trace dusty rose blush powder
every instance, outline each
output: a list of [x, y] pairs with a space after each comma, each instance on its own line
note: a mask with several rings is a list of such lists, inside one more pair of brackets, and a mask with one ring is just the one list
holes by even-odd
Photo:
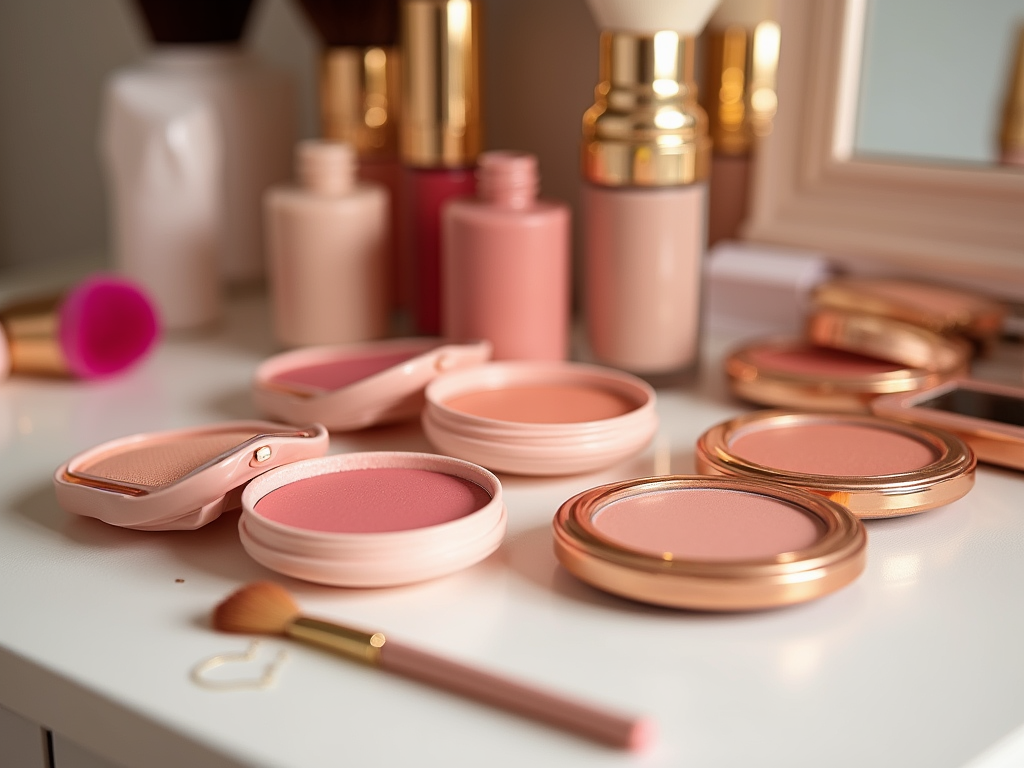
[[754, 364], [777, 372], [806, 376], [824, 376], [839, 378], [870, 376], [898, 371], [904, 367], [899, 364], [836, 349], [807, 345], [805, 346], [783, 347], [772, 346], [749, 349], [748, 356]]
[[338, 389], [400, 364], [422, 353], [421, 349], [416, 351], [390, 352], [383, 354], [369, 353], [363, 356], [358, 356], [290, 369], [271, 378], [270, 383], [300, 385], [321, 389], [327, 391]]
[[593, 526], [602, 536], [623, 547], [660, 556], [667, 552], [676, 558], [705, 561], [731, 561], [773, 558], [782, 553], [806, 549], [816, 542], [824, 530], [817, 521], [797, 507], [780, 500], [745, 491], [701, 488], [681, 488], [644, 493], [617, 500], [601, 508], [592, 519]]
[[808, 474], [867, 477], [911, 472], [927, 466], [936, 460], [936, 453], [929, 445], [892, 429], [854, 424], [831, 423], [827, 422], [776, 424], [767, 427], [738, 432], [729, 443], [729, 450], [742, 459], [775, 469]]
[[474, 391], [445, 400], [444, 405], [453, 410], [479, 417], [504, 421], [528, 423], [571, 423], [595, 421], [617, 417], [633, 411], [638, 407], [634, 401], [608, 389], [572, 384], [547, 384], [543, 385], [510, 386], [499, 389]]

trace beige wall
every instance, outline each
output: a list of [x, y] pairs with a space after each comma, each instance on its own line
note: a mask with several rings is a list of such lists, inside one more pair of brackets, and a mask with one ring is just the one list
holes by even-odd
[[[104, 192], [96, 149], [100, 95], [106, 74], [137, 59], [145, 49], [145, 39], [130, 0], [1, 0], [0, 5], [0, 266], [40, 264], [104, 252], [107, 237]], [[597, 74], [597, 30], [583, 0], [485, 0], [485, 130], [487, 147], [529, 150], [540, 156], [544, 195], [576, 202], [580, 116], [591, 102]], [[250, 45], [268, 60], [293, 73], [299, 86], [302, 135], [316, 134], [315, 74], [316, 42], [292, 0], [258, 0], [246, 35]]]

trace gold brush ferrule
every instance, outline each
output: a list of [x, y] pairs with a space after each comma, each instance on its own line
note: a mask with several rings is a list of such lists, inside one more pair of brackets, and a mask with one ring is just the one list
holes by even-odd
[[59, 341], [59, 317], [58, 308], [63, 296], [56, 296], [42, 299], [30, 300], [6, 307], [0, 313], [0, 323], [7, 338], [12, 371], [42, 375], [65, 376], [70, 375]]
[[320, 96], [322, 131], [325, 139], [353, 144], [360, 158], [393, 159], [398, 155], [399, 72], [398, 49], [394, 47], [372, 46], [368, 47], [340, 46], [327, 49], [322, 58], [320, 84]]
[[1018, 29], [1017, 48], [1013, 68], [1010, 74], [1003, 115], [1002, 125], [1000, 135], [1000, 146], [1004, 153], [1024, 152], [1024, 24]]
[[770, 133], [777, 106], [776, 83], [781, 28], [775, 22], [765, 21], [751, 29], [735, 26], [709, 31], [706, 36], [707, 48], [705, 87], [702, 102], [708, 114], [709, 130], [716, 154], [737, 156], [749, 153], [755, 137], [765, 136]]
[[651, 34], [602, 32], [600, 44], [600, 82], [595, 91], [595, 104], [584, 114], [582, 158], [584, 176], [589, 182], [609, 186], [677, 186], [702, 181], [708, 177], [711, 144], [707, 131], [707, 116], [697, 103], [693, 78], [695, 40], [667, 30]]
[[402, 116], [400, 148], [403, 161], [411, 166], [460, 168], [474, 165], [482, 144], [480, 84], [481, 34], [480, 4], [474, 0], [406, 0], [402, 5]]
[[348, 658], [374, 666], [379, 664], [381, 647], [387, 642], [383, 633], [369, 633], [329, 622], [307, 617], [300, 617], [292, 622], [285, 631], [287, 635], [335, 652]]

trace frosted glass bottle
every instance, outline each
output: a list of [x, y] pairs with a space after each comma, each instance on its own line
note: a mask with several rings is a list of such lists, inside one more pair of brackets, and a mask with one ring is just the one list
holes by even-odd
[[570, 213], [563, 203], [537, 199], [538, 187], [537, 160], [533, 155], [509, 152], [485, 152], [480, 156], [477, 174], [477, 196], [448, 201], [442, 211], [442, 332], [454, 340], [489, 339], [493, 345], [493, 359], [561, 360], [567, 357], [570, 320]]
[[266, 231], [274, 331], [277, 340], [286, 347], [356, 342], [384, 337], [388, 330], [388, 241], [390, 218], [388, 191], [382, 185], [356, 180], [356, 155], [350, 144], [313, 140], [299, 143], [296, 154], [298, 185], [272, 188], [265, 197]]

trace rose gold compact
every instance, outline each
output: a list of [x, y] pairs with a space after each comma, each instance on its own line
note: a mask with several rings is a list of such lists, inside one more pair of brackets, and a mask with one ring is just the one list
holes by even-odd
[[964, 290], [911, 280], [890, 278], [863, 278], [847, 277], [821, 284], [815, 290], [813, 301], [816, 307], [857, 311], [905, 322], [925, 328], [939, 334], [965, 336], [984, 346], [993, 342], [1000, 333], [1006, 314], [1006, 307], [992, 299]]
[[907, 515], [947, 504], [965, 495], [973, 487], [976, 462], [973, 450], [958, 437], [942, 429], [921, 425], [914, 425], [870, 415], [781, 411], [764, 411], [747, 414], [712, 427], [698, 439], [696, 453], [698, 472], [759, 480], [805, 489], [842, 503], [861, 519]]
[[871, 408], [879, 415], [910, 422], [942, 428], [955, 434], [971, 446], [980, 461], [1024, 471], [1024, 388], [1010, 386], [970, 379], [957, 379], [922, 391], [885, 396], [874, 401]]
[[242, 489], [249, 481], [268, 470], [297, 461], [324, 455], [329, 447], [327, 429], [317, 424], [301, 428], [264, 421], [239, 421], [156, 433], [138, 434], [105, 443], [77, 455], [55, 471], [54, 482], [58, 503], [67, 511], [122, 527], [143, 530], [194, 530], [212, 521], [226, 510], [240, 506]]
[[[733, 394], [742, 399], [762, 405], [811, 410], [857, 412], [867, 412], [872, 399], [882, 394], [913, 391], [940, 383], [963, 370], [959, 365], [950, 370], [936, 371], [844, 350], [821, 346], [799, 339], [764, 339], [749, 343], [732, 352], [725, 361], [726, 372]], [[940, 359], [955, 362], [951, 354]]]
[[814, 599], [847, 585], [862, 572], [865, 562], [866, 533], [863, 525], [845, 506], [804, 490], [747, 479], [691, 476], [667, 476], [624, 481], [600, 486], [576, 495], [560, 506], [553, 523], [556, 555], [563, 566], [578, 578], [604, 591], [646, 603], [699, 610], [731, 611], [773, 608]]

